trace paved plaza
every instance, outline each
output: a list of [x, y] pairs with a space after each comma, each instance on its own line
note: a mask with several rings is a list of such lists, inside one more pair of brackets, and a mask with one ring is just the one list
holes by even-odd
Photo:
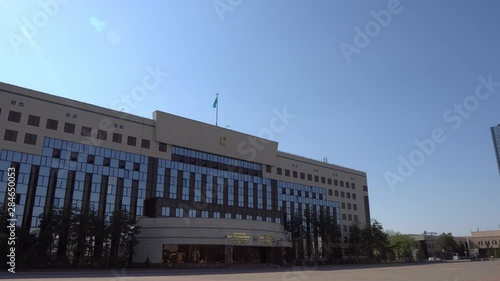
[[500, 281], [500, 261], [484, 261], [482, 262], [449, 262], [430, 264], [380, 265], [334, 266], [317, 268], [312, 270], [276, 269], [271, 268], [265, 269], [186, 270], [146, 270], [112, 271], [34, 272], [19, 272], [15, 274], [0, 273], [0, 279], [54, 281], [62, 280], [81, 281], [87, 280], [100, 281], [170, 281], [174, 280], [185, 281], [193, 280], [200, 281], [216, 280], [221, 281], [244, 281], [248, 280], [269, 281], [314, 281], [327, 280], [350, 281], [386, 281], [390, 280], [399, 281]]

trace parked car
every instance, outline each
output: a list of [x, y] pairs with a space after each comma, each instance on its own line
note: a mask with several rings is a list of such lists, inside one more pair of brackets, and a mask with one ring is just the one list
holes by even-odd
[[429, 260], [427, 261], [432, 262], [437, 262], [441, 261], [441, 258], [437, 257], [433, 256], [435, 257], [429, 257]]

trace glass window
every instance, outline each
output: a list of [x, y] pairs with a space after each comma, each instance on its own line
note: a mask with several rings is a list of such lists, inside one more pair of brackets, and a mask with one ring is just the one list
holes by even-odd
[[286, 169], [285, 170], [285, 176], [289, 177], [290, 175], [290, 170]]
[[13, 111], [11, 111], [9, 112], [8, 121], [16, 122], [19, 123], [21, 118], [21, 113], [19, 112]]
[[196, 217], [196, 210], [190, 209], [189, 212], [189, 217], [192, 218]]
[[340, 181], [340, 187], [344, 187], [344, 181]]
[[170, 208], [168, 207], [162, 207], [162, 216], [163, 216], [167, 217], [170, 216]]
[[34, 126], [38, 127], [40, 122], [40, 118], [39, 116], [29, 115], [28, 120], [28, 125]]
[[92, 129], [90, 127], [82, 126], [81, 131], [81, 136], [85, 136], [90, 137], [91, 135], [91, 131]]
[[97, 133], [97, 139], [106, 140], [107, 140], [107, 131], [102, 130], [98, 130]]
[[163, 152], [167, 152], [167, 144], [163, 143], [160, 142], [159, 145], [159, 151]]
[[70, 157], [70, 161], [78, 161], [78, 152], [71, 152]]
[[130, 136], [128, 136], [127, 143], [128, 145], [132, 146], [136, 146], [136, 137]]
[[307, 174], [307, 180], [312, 181], [312, 175], [311, 174]]
[[253, 208], [254, 206], [254, 188], [253, 183], [248, 183], [248, 208]]
[[190, 184], [190, 174], [189, 172], [185, 172], [183, 173], [182, 186], [182, 200], [189, 200]]
[[217, 204], [224, 204], [224, 193], [223, 178], [219, 178], [221, 177], [217, 178]]
[[117, 133], [113, 133], [112, 140], [112, 142], [118, 143], [122, 143], [122, 134]]
[[65, 134], [66, 133], [74, 134], [75, 130], [75, 124], [69, 123], [65, 123], [64, 130]]
[[181, 208], [176, 208], [176, 217], [183, 217], [184, 215], [184, 210]]
[[338, 180], [336, 179], [334, 179], [334, 185], [337, 186], [338, 186]]
[[277, 168], [277, 173], [278, 175], [282, 175], [282, 168]]
[[17, 141], [17, 136], [18, 132], [17, 131], [9, 130], [7, 129], [6, 131], [5, 129], [4, 140], [10, 141], [14, 141], [13, 142]]
[[142, 139], [141, 143], [141, 147], [144, 148], [149, 149], [150, 147], [150, 140]]
[[267, 173], [271, 173], [272, 171], [272, 167], [270, 165], [266, 165], [266, 171]]
[[220, 212], [214, 212], [213, 214], [213, 218], [220, 218]]
[[58, 121], [56, 120], [51, 119], [47, 119], [46, 128], [52, 130], [57, 130], [58, 126]]

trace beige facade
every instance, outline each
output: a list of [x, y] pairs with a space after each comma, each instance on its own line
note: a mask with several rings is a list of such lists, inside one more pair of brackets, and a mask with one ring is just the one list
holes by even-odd
[[239, 220], [200, 218], [141, 218], [140, 223], [142, 228], [139, 237], [141, 245], [137, 250], [133, 260], [138, 262], [142, 262], [149, 258], [152, 263], [162, 263], [162, 252], [157, 250], [160, 245], [176, 244], [207, 245], [242, 246], [255, 247], [291, 247], [291, 244], [284, 233], [283, 226], [275, 223]]
[[472, 237], [469, 238], [469, 244], [471, 251], [471, 255], [476, 255], [480, 257], [487, 257], [491, 256], [500, 255], [500, 230], [494, 230], [490, 231], [482, 231], [472, 232]]

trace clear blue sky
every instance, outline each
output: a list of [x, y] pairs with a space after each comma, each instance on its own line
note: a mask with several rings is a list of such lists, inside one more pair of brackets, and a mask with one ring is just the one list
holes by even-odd
[[[403, 0], [397, 5], [388, 0], [342, 1], [250, 1], [246, 0], [166, 1], [74, 1], [50, 6], [47, 13], [36, 1], [0, 1], [0, 81], [46, 92], [110, 108], [116, 107], [115, 101], [143, 82], [148, 67], [170, 73], [168, 77], [149, 92], [145, 100], [128, 109], [130, 113], [150, 118], [155, 109], [214, 124], [215, 115], [212, 105], [216, 92], [220, 93], [219, 125], [253, 135], [268, 127], [274, 110], [286, 107], [288, 112], [296, 116], [285, 129], [273, 135], [281, 150], [320, 160], [327, 156], [329, 162], [366, 171], [370, 190], [372, 216], [382, 222], [385, 228], [408, 233], [421, 233], [425, 230], [467, 235], [470, 229], [498, 229], [500, 225], [500, 180], [489, 129], [500, 122], [500, 88], [482, 100], [472, 98], [479, 83], [478, 75], [500, 82], [500, 1]], [[418, 148], [414, 141], [432, 137], [434, 128], [441, 128], [446, 137], [404, 181], [391, 186], [385, 178], [388, 171], [398, 176], [399, 155], [406, 159]], [[368, 26], [373, 36], [367, 44], [355, 43], [356, 26], [363, 30]], [[381, 15], [384, 26], [371, 23], [375, 18], [369, 11], [392, 11], [390, 21]], [[462, 104], [465, 100], [470, 101], [467, 119], [452, 111], [454, 104]], [[344, 43], [358, 49], [347, 60], [340, 46]], [[451, 110], [447, 122], [442, 115]], [[479, 93], [486, 94], [488, 90], [484, 86]]]

